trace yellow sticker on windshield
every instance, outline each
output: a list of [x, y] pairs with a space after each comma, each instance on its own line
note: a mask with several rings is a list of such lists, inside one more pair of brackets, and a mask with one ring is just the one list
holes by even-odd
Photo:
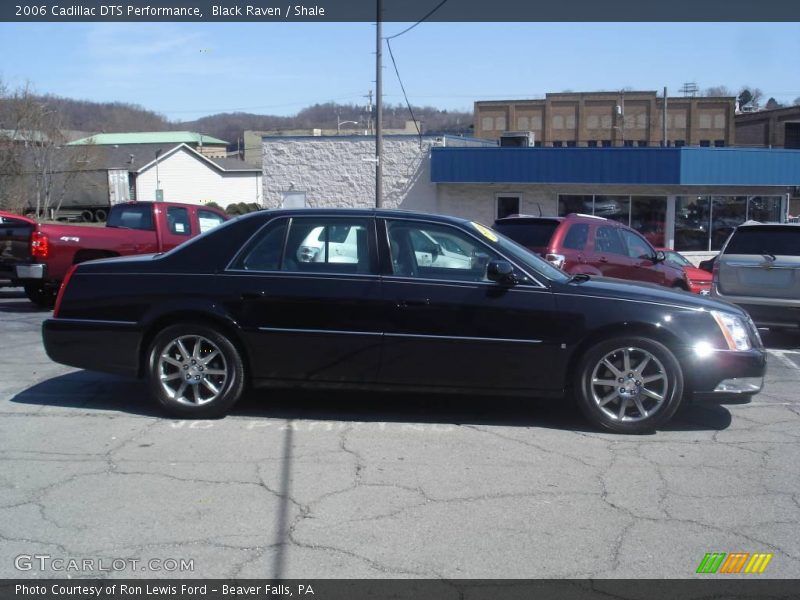
[[479, 231], [482, 235], [488, 239], [493, 242], [497, 242], [498, 238], [494, 232], [490, 229], [485, 226], [475, 222], [471, 222], [472, 226]]

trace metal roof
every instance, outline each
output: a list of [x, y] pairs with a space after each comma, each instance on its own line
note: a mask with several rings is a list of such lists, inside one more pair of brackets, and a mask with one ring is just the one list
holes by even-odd
[[502, 148], [445, 148], [432, 148], [431, 181], [437, 183], [537, 183], [679, 185], [800, 186], [800, 150], [737, 148], [659, 148]]
[[166, 131], [162, 132], [141, 132], [119, 133], [100, 133], [71, 142], [70, 145], [83, 145], [87, 144], [102, 145], [147, 144], [178, 144], [182, 143], [191, 144], [229, 145], [226, 141], [210, 136], [199, 133], [186, 131]]

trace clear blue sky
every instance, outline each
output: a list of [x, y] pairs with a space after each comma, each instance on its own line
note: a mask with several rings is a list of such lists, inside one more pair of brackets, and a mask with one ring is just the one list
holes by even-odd
[[[11, 87], [29, 82], [37, 92], [98, 101], [120, 101], [142, 105], [177, 121], [219, 112], [240, 110], [254, 113], [289, 115], [310, 104], [329, 101], [361, 103], [369, 89], [374, 89], [374, 23], [315, 24], [251, 23], [63, 23], [25, 24], [0, 22], [0, 78]], [[548, 92], [630, 89], [659, 91], [666, 85], [673, 96], [684, 82], [695, 82], [702, 88], [724, 84], [736, 92], [743, 84], [761, 88], [766, 96], [788, 104], [800, 95], [800, 23], [630, 23], [424, 23], [391, 43], [412, 103], [471, 111], [474, 100], [539, 97]], [[384, 91], [386, 103], [402, 103], [401, 92], [388, 55], [385, 51]], [[384, 36], [402, 31], [404, 23], [385, 23]]]

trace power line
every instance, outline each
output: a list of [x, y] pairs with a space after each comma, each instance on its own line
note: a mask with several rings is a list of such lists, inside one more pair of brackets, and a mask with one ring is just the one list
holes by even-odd
[[424, 16], [418, 21], [404, 30], [398, 33], [391, 36], [385, 38], [387, 42], [391, 39], [393, 39], [405, 34], [426, 20], [445, 4], [449, 0], [443, 0]]
[[393, 54], [389, 38], [386, 38], [387, 48], [388, 48], [390, 57], [402, 91], [409, 111], [420, 139], [420, 145], [422, 142], [422, 138], [420, 128], [415, 117], [412, 109], [403, 83]]

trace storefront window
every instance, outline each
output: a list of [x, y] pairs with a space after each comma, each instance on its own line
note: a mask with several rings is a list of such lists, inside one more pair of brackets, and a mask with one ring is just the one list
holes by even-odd
[[765, 222], [779, 222], [781, 219], [781, 196], [753, 196], [749, 198], [747, 219]]
[[653, 245], [657, 247], [665, 246], [666, 200], [664, 196], [633, 196], [631, 200], [631, 213], [630, 226], [638, 231]]
[[709, 197], [705, 196], [676, 197], [675, 232], [675, 250], [708, 250], [710, 221], [710, 206]]
[[558, 208], [558, 216], [565, 216], [572, 213], [593, 214], [593, 195], [559, 195]]
[[711, 196], [712, 205], [711, 216], [711, 250], [720, 250], [722, 246], [734, 228], [742, 223], [746, 220], [747, 197], [741, 196]]
[[594, 197], [594, 215], [617, 221], [622, 223], [628, 225], [630, 221], [630, 197], [626, 196], [610, 196], [598, 195]]

